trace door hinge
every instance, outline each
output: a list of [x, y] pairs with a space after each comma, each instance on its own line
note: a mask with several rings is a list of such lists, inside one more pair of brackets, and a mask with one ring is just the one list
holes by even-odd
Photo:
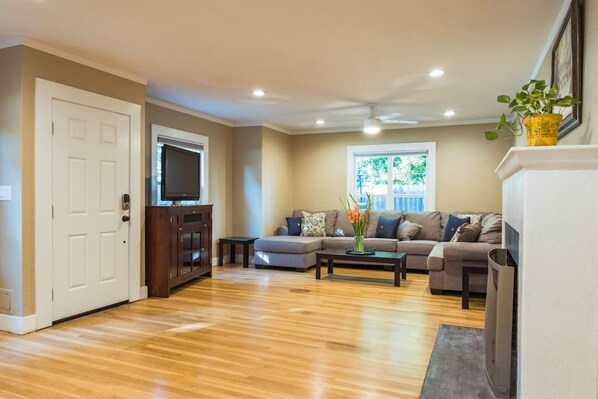
[[54, 290], [52, 289], [51, 291], [52, 301], [54, 301]]
[[54, 135], [54, 122], [52, 122], [52, 128], [51, 126], [52, 131], [52, 135]]
[[52, 206], [52, 220], [54, 217], [54, 206]]

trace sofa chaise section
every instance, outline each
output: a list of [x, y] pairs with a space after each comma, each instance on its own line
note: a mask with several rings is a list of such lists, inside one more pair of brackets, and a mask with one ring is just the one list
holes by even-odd
[[256, 267], [277, 266], [281, 267], [294, 268], [299, 271], [305, 271], [310, 267], [315, 265], [316, 259], [315, 253], [322, 248], [322, 237], [281, 236], [274, 236], [257, 239], [254, 244], [254, 260]]

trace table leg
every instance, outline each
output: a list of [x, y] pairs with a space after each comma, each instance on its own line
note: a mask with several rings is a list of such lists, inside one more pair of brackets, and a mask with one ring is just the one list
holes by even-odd
[[402, 278], [404, 280], [406, 280], [406, 256], [401, 259]]
[[223, 266], [223, 247], [224, 247], [223, 243], [219, 241], [218, 244], [218, 264], [219, 266]]
[[244, 245], [243, 243], [243, 266], [244, 268], [248, 268], [249, 254], [249, 244], [245, 243]]
[[319, 255], [316, 255], [316, 279], [321, 279], [321, 259]]
[[397, 261], [399, 262], [395, 261], [394, 268], [394, 286], [399, 287], [400, 287], [400, 279], [401, 281], [400, 275], [400, 271], [402, 262], [401, 260]]
[[469, 309], [469, 269], [467, 268], [462, 268], [462, 309]]
[[328, 259], [328, 274], [333, 274], [333, 259]]
[[230, 256], [229, 263], [235, 263], [236, 261], [235, 244], [230, 243]]

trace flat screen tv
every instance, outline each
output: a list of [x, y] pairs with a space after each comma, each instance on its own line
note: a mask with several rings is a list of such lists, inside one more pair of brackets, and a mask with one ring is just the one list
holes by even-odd
[[162, 148], [161, 171], [162, 169], [161, 189], [162, 199], [168, 201], [195, 200], [200, 200], [200, 194], [201, 156], [202, 154], [166, 144]]

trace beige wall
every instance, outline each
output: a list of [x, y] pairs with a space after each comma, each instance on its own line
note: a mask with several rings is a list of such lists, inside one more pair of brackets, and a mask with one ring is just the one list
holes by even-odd
[[[10, 266], [14, 273], [22, 272], [22, 287], [14, 287], [16, 298], [22, 297], [22, 305], [17, 308], [15, 314], [25, 316], [35, 313], [34, 272], [34, 203], [35, 195], [46, 195], [50, 193], [34, 193], [34, 123], [35, 79], [39, 77], [48, 80], [141, 105], [142, 109], [142, 121], [144, 120], [145, 86], [98, 70], [24, 46], [18, 46], [21, 52], [22, 93], [22, 128], [20, 134], [21, 156], [22, 192], [20, 197], [22, 202], [22, 239], [24, 243], [20, 249], [22, 253], [22, 263]], [[145, 141], [142, 128], [141, 146], [143, 152], [145, 147]], [[145, 191], [144, 183], [140, 182], [142, 197]], [[141, 158], [142, 170], [144, 169], [144, 159]]]
[[[22, 240], [22, 162], [21, 139], [22, 105], [21, 64], [22, 47], [13, 47], [0, 50], [0, 186], [12, 186], [12, 201], [0, 201], [0, 288], [13, 290], [11, 314], [21, 314], [23, 309], [22, 292], [23, 277], [22, 268], [22, 253], [23, 249]], [[26, 245], [30, 250], [33, 247]]]
[[[213, 204], [213, 238], [215, 244], [218, 237], [223, 237], [232, 233], [232, 144], [233, 140], [231, 127], [220, 124], [153, 104], [146, 102], [146, 122], [145, 133], [146, 139], [145, 166], [147, 204], [150, 204], [151, 156], [151, 125], [156, 124], [176, 129], [199, 134], [209, 137], [209, 171], [208, 181], [209, 203]], [[217, 248], [213, 243], [213, 256], [217, 256]]]
[[262, 127], [257, 125], [252, 127], [241, 127], [233, 129], [233, 157], [232, 162], [234, 191], [233, 196], [233, 234], [243, 236], [254, 236], [258, 237], [262, 235]]
[[367, 136], [360, 132], [350, 132], [291, 136], [291, 144], [293, 157], [292, 166], [293, 185], [292, 196], [292, 208], [325, 209], [340, 209], [339, 197], [347, 194], [346, 179], [346, 146], [351, 145], [386, 144], [418, 142], [436, 142], [436, 209], [442, 211], [469, 210], [492, 211], [500, 211], [502, 198], [501, 184], [494, 171], [496, 167], [512, 143], [502, 140], [491, 142], [485, 140], [483, 132], [493, 125], [467, 125], [461, 126], [386, 130], [376, 136]]
[[283, 133], [267, 128], [263, 128], [262, 135], [262, 207], [263, 214], [262, 236], [266, 236], [273, 235], [277, 227], [284, 224], [291, 208], [292, 169], [291, 160], [291, 137]]
[[[558, 141], [558, 145], [598, 144], [598, 25], [593, 21], [598, 21], [598, 0], [585, 0], [584, 13], [585, 26], [584, 35], [584, 51], [582, 109], [582, 124]], [[551, 81], [551, 71], [552, 53], [550, 50], [545, 58], [536, 78], [546, 80], [549, 84]], [[523, 136], [517, 138], [513, 144], [517, 146], [526, 146], [526, 138]]]

